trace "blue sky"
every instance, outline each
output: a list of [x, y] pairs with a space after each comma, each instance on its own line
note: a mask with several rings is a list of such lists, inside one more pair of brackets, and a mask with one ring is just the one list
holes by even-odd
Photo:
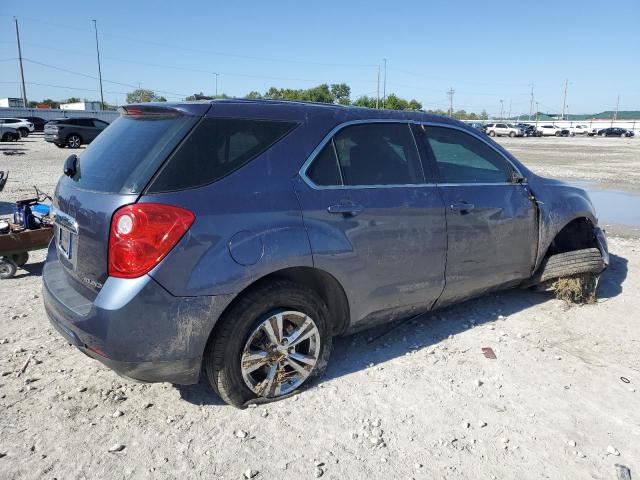
[[92, 18], [98, 21], [106, 102], [122, 104], [133, 87], [151, 88], [172, 99], [198, 92], [213, 93], [215, 82], [213, 72], [218, 72], [218, 91], [239, 97], [252, 90], [263, 92], [270, 87], [306, 88], [322, 83], [347, 82], [352, 88], [352, 98], [361, 94], [375, 95], [377, 67], [387, 58], [387, 91], [421, 101], [425, 108], [448, 108], [447, 88], [454, 88], [454, 108], [499, 114], [501, 98], [507, 115], [510, 102], [513, 114], [528, 113], [531, 82], [541, 111], [560, 111], [564, 80], [569, 79], [567, 101], [571, 114], [613, 110], [619, 93], [621, 110], [640, 109], [640, 9], [633, 1], [615, 5], [599, 1], [418, 1], [388, 2], [341, 1], [305, 2], [246, 2], [70, 1], [57, 2], [34, 0], [27, 2], [4, 2], [0, 19], [0, 97], [20, 95], [13, 15], [19, 17], [28, 99], [83, 97], [99, 100], [97, 70]]

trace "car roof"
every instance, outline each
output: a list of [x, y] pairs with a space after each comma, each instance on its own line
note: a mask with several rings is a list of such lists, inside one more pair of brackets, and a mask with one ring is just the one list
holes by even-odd
[[123, 108], [136, 106], [143, 107], [148, 106], [172, 108], [196, 114], [203, 112], [203, 105], [208, 105], [212, 108], [220, 108], [226, 110], [237, 105], [244, 113], [248, 110], [255, 110], [256, 114], [267, 115], [271, 112], [283, 115], [289, 113], [294, 117], [315, 112], [325, 115], [335, 115], [344, 120], [394, 119], [427, 122], [449, 123], [457, 125], [465, 124], [452, 118], [418, 111], [377, 109], [315, 102], [255, 99], [217, 99], [213, 100], [190, 102], [158, 102], [127, 105]]

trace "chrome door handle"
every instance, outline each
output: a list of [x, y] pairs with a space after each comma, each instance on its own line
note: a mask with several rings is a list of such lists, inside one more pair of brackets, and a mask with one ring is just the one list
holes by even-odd
[[364, 207], [361, 205], [353, 203], [340, 203], [340, 204], [328, 206], [327, 211], [333, 214], [340, 214], [354, 216], [360, 213], [364, 210]]

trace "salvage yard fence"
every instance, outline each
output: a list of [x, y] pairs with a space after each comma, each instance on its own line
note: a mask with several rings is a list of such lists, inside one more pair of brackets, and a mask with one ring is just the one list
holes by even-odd
[[0, 118], [12, 118], [39, 117], [48, 120], [67, 117], [65, 118], [89, 117], [96, 118], [110, 123], [121, 115], [116, 111], [87, 111], [73, 110], [51, 109], [14, 108], [0, 107]]

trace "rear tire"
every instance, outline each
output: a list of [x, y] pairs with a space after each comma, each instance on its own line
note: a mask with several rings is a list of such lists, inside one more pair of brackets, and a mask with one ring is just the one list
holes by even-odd
[[489, 131], [488, 135], [491, 137], [495, 137], [496, 135], [495, 131], [491, 130], [492, 131]]
[[80, 136], [76, 134], [71, 134], [67, 137], [66, 141], [66, 145], [70, 147], [71, 148], [78, 148], [82, 145], [82, 140]]
[[10, 278], [14, 276], [17, 270], [17, 266], [13, 260], [7, 257], [0, 257], [0, 279], [6, 279]]
[[[243, 407], [250, 401], [259, 398], [275, 399], [291, 394], [324, 372], [330, 355], [332, 341], [329, 326], [329, 311], [319, 295], [309, 288], [284, 280], [276, 280], [244, 295], [225, 313], [212, 333], [205, 352], [203, 362], [206, 375], [212, 387], [226, 403], [238, 407]], [[288, 335], [293, 336], [286, 327], [282, 329], [284, 335], [281, 345], [275, 349], [270, 347], [274, 344], [263, 334], [265, 347], [261, 353], [271, 352], [268, 357], [264, 357], [253, 364], [261, 364], [259, 368], [255, 369], [256, 374], [275, 372], [276, 383], [280, 385], [276, 390], [272, 390], [266, 376], [264, 380], [256, 385], [250, 385], [247, 375], [247, 356], [252, 340], [261, 329], [269, 321], [285, 311], [304, 313], [305, 322], [310, 319], [317, 329], [317, 336], [313, 336], [317, 354], [314, 366], [307, 367], [304, 378], [293, 390], [278, 394], [287, 384], [289, 378], [297, 376], [295, 372], [285, 371], [284, 365], [288, 360], [281, 357], [272, 362], [267, 359], [274, 355], [285, 355], [287, 359], [291, 350], [297, 350], [298, 346], [292, 346], [286, 349]], [[305, 340], [298, 345], [303, 345], [312, 340]], [[263, 395], [255, 392], [262, 390]]]

